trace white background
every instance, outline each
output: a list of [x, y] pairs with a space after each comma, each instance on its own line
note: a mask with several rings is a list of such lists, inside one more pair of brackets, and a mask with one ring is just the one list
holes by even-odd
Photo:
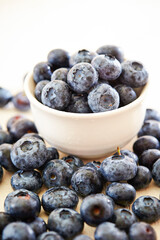
[[131, 59], [141, 61], [146, 67], [149, 73], [150, 83], [150, 88], [147, 101], [148, 107], [153, 107], [160, 110], [160, 59], [160, 1], [156, 0], [100, 0], [96, 1], [92, 0], [83, 0], [79, 1], [69, 0], [0, 0], [0, 86], [8, 88], [14, 93], [22, 88], [22, 79], [25, 73], [32, 70], [35, 64], [45, 60], [49, 51], [55, 48], [62, 48], [68, 50], [71, 54], [78, 50], [84, 48], [95, 51], [100, 46], [106, 44], [113, 44], [122, 47], [125, 53], [126, 59]]

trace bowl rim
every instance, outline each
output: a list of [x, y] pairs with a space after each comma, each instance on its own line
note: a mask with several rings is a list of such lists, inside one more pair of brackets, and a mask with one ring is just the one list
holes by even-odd
[[49, 107], [44, 105], [37, 100], [34, 95], [30, 90], [30, 85], [32, 80], [33, 82], [33, 73], [31, 72], [29, 72], [25, 78], [24, 85], [24, 90], [30, 102], [36, 106], [37, 108], [49, 113], [60, 117], [71, 118], [78, 118], [82, 119], [84, 118], [88, 119], [92, 118], [99, 118], [103, 117], [112, 116], [125, 112], [137, 106], [145, 97], [146, 96], [150, 81], [148, 80], [146, 84], [144, 85], [142, 90], [140, 94], [137, 99], [130, 103], [117, 109], [112, 110], [110, 111], [94, 113], [75, 113], [62, 111], [50, 108]]

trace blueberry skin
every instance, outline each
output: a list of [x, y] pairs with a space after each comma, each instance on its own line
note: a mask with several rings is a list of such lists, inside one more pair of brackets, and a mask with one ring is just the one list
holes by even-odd
[[34, 66], [33, 73], [33, 79], [36, 84], [41, 81], [44, 80], [49, 80], [49, 81], [51, 80], [52, 70], [50, 65], [46, 62], [41, 62], [39, 63]]
[[123, 62], [124, 60], [124, 55], [123, 51], [120, 47], [113, 45], [105, 45], [100, 47], [99, 47], [96, 52], [100, 55], [101, 54], [107, 55], [111, 55], [115, 57], [119, 62]]
[[74, 66], [74, 65], [82, 62], [91, 63], [92, 59], [96, 56], [97, 56], [97, 54], [93, 52], [91, 52], [85, 49], [81, 49], [83, 50], [80, 50], [71, 56], [69, 62], [71, 67]]
[[147, 149], [149, 150], [145, 150], [141, 155], [139, 159], [139, 164], [145, 166], [151, 170], [152, 170], [152, 167], [155, 162], [160, 158], [160, 150], [156, 149]]
[[147, 83], [148, 79], [148, 74], [146, 70], [142, 64], [142, 63], [135, 61], [131, 61], [127, 60], [129, 61], [125, 61], [121, 64], [122, 66], [121, 81], [122, 83], [134, 88], [140, 87], [143, 86]]
[[3, 168], [4, 167], [7, 171], [12, 172], [18, 171], [17, 170], [17, 169], [13, 164], [10, 157], [10, 153], [12, 148], [12, 144], [6, 144], [8, 143], [4, 144], [6, 143], [0, 145], [0, 166], [1, 164]]
[[49, 82], [48, 80], [43, 80], [39, 82], [38, 82], [36, 86], [34, 91], [35, 95], [35, 97], [40, 103], [41, 101], [41, 96], [42, 90], [46, 84], [50, 83]]
[[38, 236], [37, 240], [64, 240], [64, 238], [58, 234], [58, 233], [53, 231], [49, 231], [49, 232], [42, 233], [42, 234]]
[[3, 175], [3, 170], [0, 164], [0, 183], [2, 181]]
[[159, 141], [157, 140], [158, 139], [152, 136], [146, 135], [147, 136], [143, 136], [139, 137], [134, 143], [133, 146], [133, 150], [139, 157], [145, 150], [152, 149], [159, 149]]
[[47, 226], [45, 222], [42, 218], [38, 217], [36, 217], [32, 222], [28, 223], [29, 227], [33, 230], [37, 238], [40, 234], [41, 234], [47, 231]]
[[55, 159], [59, 159], [59, 154], [57, 149], [53, 147], [48, 147], [47, 150], [46, 156], [46, 160], [44, 164], [38, 169], [42, 171], [43, 171], [43, 170], [48, 162]]
[[15, 222], [8, 224], [4, 229], [2, 233], [2, 240], [36, 240], [36, 237], [34, 232], [26, 223], [20, 222]]
[[116, 209], [114, 212], [113, 222], [115, 223], [116, 227], [122, 230], [128, 231], [131, 225], [137, 221], [135, 214], [128, 209], [122, 208], [118, 208], [120, 209]]
[[153, 109], [149, 109], [151, 108], [147, 109], [146, 108], [145, 120], [155, 120], [160, 121], [160, 114], [157, 110]]
[[46, 160], [46, 152], [47, 152], [45, 144], [43, 141], [35, 137], [25, 138], [26, 137], [19, 139], [13, 146], [11, 152], [11, 160], [14, 165], [19, 169], [27, 171], [28, 170], [32, 170], [36, 168], [38, 168], [44, 164]]
[[124, 84], [119, 84], [114, 87], [119, 94], [120, 98], [120, 105], [123, 106], [124, 106], [134, 101], [134, 99], [135, 101], [137, 97], [136, 93], [133, 88], [130, 87]]
[[67, 68], [58, 68], [58, 69], [54, 71], [51, 77], [51, 80], [63, 80], [61, 81], [67, 82], [67, 76], [69, 69]]
[[91, 63], [93, 67], [97, 70], [98, 73], [100, 78], [104, 80], [107, 80], [112, 81], [116, 79], [120, 76], [122, 70], [120, 62], [113, 56], [111, 55], [99, 55], [94, 58], [93, 59]]
[[83, 197], [87, 196], [87, 195], [101, 192], [103, 187], [103, 183], [101, 179], [101, 177], [97, 170], [91, 167], [84, 166], [80, 168], [79, 168], [73, 175], [71, 179], [71, 183], [72, 187], [77, 193]]
[[143, 240], [141, 239], [148, 240], [157, 240], [156, 232], [155, 231], [152, 227], [152, 226], [146, 223], [142, 222], [138, 222], [134, 223], [130, 228], [129, 231], [129, 239], [132, 240]]
[[133, 204], [132, 206], [132, 210], [137, 217], [138, 217], [140, 221], [144, 221], [150, 223], [152, 223], [158, 220], [159, 220], [160, 216], [160, 200], [155, 197], [151, 196], [142, 196], [138, 198], [137, 198]]
[[106, 190], [106, 194], [113, 199], [115, 203], [119, 205], [126, 206], [130, 205], [134, 200], [136, 196], [136, 192], [135, 188], [131, 185], [127, 183], [121, 183], [116, 182], [109, 184]]
[[114, 205], [113, 200], [109, 197], [103, 194], [93, 194], [84, 198], [81, 205], [80, 210], [81, 215], [83, 219], [88, 225], [92, 226], [96, 226], [103, 222], [110, 220], [112, 218], [114, 210]]
[[109, 222], [106, 222], [102, 223], [96, 228], [94, 236], [95, 238], [95, 240], [128, 240], [128, 237], [125, 231], [118, 229], [114, 223]]
[[139, 160], [138, 156], [134, 153], [131, 151], [127, 149], [120, 150], [121, 154], [124, 155], [125, 155], [133, 159], [136, 163], [137, 165], [139, 161]]
[[101, 83], [96, 86], [89, 92], [88, 97], [88, 102], [89, 106], [93, 112], [103, 112], [113, 110], [118, 108], [119, 106], [120, 100], [118, 92], [113, 88], [109, 85], [105, 83]]
[[50, 51], [47, 57], [49, 63], [52, 67], [54, 70], [58, 68], [65, 67], [69, 67], [69, 56], [68, 52], [62, 49], [55, 49], [51, 51]]
[[0, 212], [0, 234], [1, 234], [4, 228], [10, 223], [14, 221], [15, 221], [13, 217], [10, 216], [10, 214], [4, 212]]
[[30, 108], [30, 102], [24, 92], [20, 92], [16, 94], [12, 99], [12, 100], [14, 107], [20, 111], [28, 111]]
[[5, 212], [9, 214], [16, 219], [25, 220], [29, 219], [34, 218], [39, 215], [41, 207], [40, 199], [39, 198], [37, 194], [32, 192], [25, 189], [18, 189], [20, 190], [16, 190], [8, 194], [4, 202], [4, 206]]
[[66, 187], [62, 186], [58, 187], [55, 187], [51, 188], [45, 192], [42, 196], [42, 205], [45, 212], [49, 213], [53, 211], [54, 209], [59, 208], [76, 208], [77, 205], [79, 200], [78, 195], [72, 190]]
[[42, 177], [44, 184], [47, 188], [56, 187], [65, 186], [69, 186], [71, 182], [71, 178], [73, 173], [73, 169], [68, 163], [64, 161], [59, 159], [54, 159], [56, 160], [52, 160], [47, 163], [42, 173]]
[[83, 219], [79, 213], [72, 209], [66, 208], [61, 208], [53, 210], [49, 216], [48, 221], [48, 228], [49, 230], [58, 232], [60, 235], [66, 239], [68, 239], [72, 238], [82, 232], [84, 225]]
[[12, 99], [12, 95], [9, 90], [8, 90], [4, 88], [0, 87], [0, 108], [1, 108], [7, 105]]
[[15, 141], [19, 140], [24, 134], [29, 133], [37, 133], [37, 129], [33, 121], [30, 120], [25, 118], [20, 118], [22, 119], [19, 119], [12, 124], [10, 128], [10, 131], [9, 131], [14, 140]]
[[27, 133], [22, 136], [23, 138], [26, 137], [24, 138], [34, 137], [39, 139], [43, 141], [44, 142], [45, 142], [43, 138], [37, 133]]
[[70, 101], [71, 95], [71, 93], [68, 84], [61, 80], [53, 80], [47, 84], [46, 85], [42, 90], [41, 99], [42, 103], [47, 106], [54, 109], [60, 110], [64, 110], [68, 105]]
[[152, 175], [153, 179], [156, 184], [156, 185], [160, 186], [160, 158], [153, 164]]
[[90, 113], [92, 112], [88, 104], [88, 100], [86, 95], [78, 95], [74, 93], [73, 93], [71, 97], [71, 98], [70, 102], [68, 106], [65, 110], [68, 112], [79, 113]]
[[98, 83], [98, 76], [97, 72], [93, 66], [89, 63], [79, 63], [75, 65], [69, 70], [67, 77], [67, 82], [72, 90], [76, 92], [77, 93], [87, 93], [94, 85]]
[[84, 165], [83, 161], [79, 158], [73, 155], [69, 155], [62, 158], [62, 160], [63, 160], [69, 164], [70, 164], [70, 165], [73, 169], [74, 172], [78, 170], [80, 167], [84, 166]]
[[[101, 162], [100, 170], [106, 181], [114, 182], [115, 181], [126, 181], [132, 178], [136, 175], [137, 169], [137, 165], [135, 161], [131, 158], [127, 156], [122, 155], [118, 156], [114, 156], [114, 155], [112, 156], [107, 158], [103, 160], [102, 164]], [[124, 170], [125, 168], [125, 172]]]
[[139, 132], [138, 133], [138, 137], [146, 135], [150, 135], [156, 137], [159, 141], [160, 139], [160, 122], [155, 120], [145, 120]]
[[6, 143], [12, 143], [13, 141], [13, 139], [11, 135], [9, 135], [11, 134], [6, 131], [2, 130], [0, 130], [0, 145]]
[[72, 239], [75, 240], [92, 240], [89, 236], [82, 234], [80, 235], [79, 235]]
[[30, 191], [37, 192], [37, 194], [40, 190], [43, 184], [42, 180], [41, 175], [39, 172], [34, 170], [28, 171], [18, 170], [11, 178], [11, 185], [14, 190], [21, 189], [26, 189]]
[[7, 124], [7, 129], [10, 133], [10, 129], [11, 129], [13, 124], [18, 120], [24, 118], [24, 116], [22, 115], [16, 115], [8, 119]]
[[142, 166], [138, 166], [137, 168], [137, 172], [136, 176], [128, 181], [128, 183], [132, 185], [136, 190], [142, 189], [148, 187], [148, 186], [150, 183], [152, 179], [152, 175], [150, 171], [147, 167]]

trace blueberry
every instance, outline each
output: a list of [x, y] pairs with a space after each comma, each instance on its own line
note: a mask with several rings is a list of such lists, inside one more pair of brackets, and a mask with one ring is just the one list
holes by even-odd
[[148, 186], [150, 183], [152, 179], [152, 175], [150, 171], [147, 167], [142, 166], [138, 166], [137, 168], [137, 172], [136, 176], [128, 181], [128, 183], [132, 185], [136, 190], [142, 189], [148, 187]]
[[101, 179], [101, 177], [97, 170], [91, 167], [84, 166], [80, 168], [73, 174], [71, 181], [72, 188], [80, 195], [84, 197], [88, 195], [93, 193], [97, 193], [101, 192], [103, 187], [103, 183]]
[[67, 68], [58, 68], [58, 69], [54, 71], [51, 77], [51, 80], [63, 80], [61, 81], [67, 82], [67, 76], [69, 69]]
[[73, 173], [73, 169], [68, 163], [63, 160], [57, 159], [56, 159], [48, 162], [45, 167], [42, 174], [43, 181], [45, 185], [47, 188], [56, 187], [65, 186], [69, 186], [71, 182], [71, 178]]
[[96, 52], [99, 54], [110, 55], [114, 56], [119, 62], [125, 61], [124, 60], [124, 55], [123, 51], [120, 47], [112, 45], [105, 45], [100, 47], [99, 47]]
[[132, 178], [136, 175], [137, 169], [137, 165], [135, 161], [133, 159], [126, 155], [114, 155], [112, 156], [107, 158], [102, 161], [100, 168], [102, 174], [106, 180], [107, 181], [113, 182], [116, 181], [126, 181]]
[[14, 221], [14, 218], [10, 216], [10, 214], [4, 212], [0, 212], [0, 235], [1, 235], [4, 228], [10, 223]]
[[106, 80], [112, 81], [116, 79], [120, 76], [122, 70], [120, 62], [113, 56], [111, 55], [99, 55], [94, 58], [93, 59], [91, 63], [93, 67], [97, 70], [98, 73], [100, 78]]
[[153, 109], [149, 109], [151, 108], [147, 109], [146, 108], [145, 120], [155, 120], [160, 121], [160, 114], [157, 110]]
[[15, 108], [21, 111], [28, 111], [30, 108], [30, 103], [27, 97], [24, 92], [20, 92], [18, 93], [13, 97], [12, 101]]
[[66, 50], [60, 49], [55, 49], [51, 51], [50, 51], [47, 57], [49, 63], [52, 67], [54, 70], [58, 68], [65, 67], [69, 67], [69, 56], [68, 52], [64, 51]]
[[114, 210], [114, 204], [111, 198], [103, 194], [92, 194], [92, 195], [85, 197], [82, 202], [80, 209], [80, 212], [83, 219], [87, 224], [92, 226], [96, 226], [103, 222], [110, 220], [112, 218]]
[[147, 149], [149, 150], [145, 150], [141, 155], [139, 159], [139, 164], [145, 166], [151, 170], [153, 165], [160, 157], [160, 150], [156, 149]]
[[62, 236], [60, 236], [57, 232], [51, 231], [43, 233], [42, 234], [38, 236], [37, 240], [64, 240]]
[[43, 141], [44, 142], [45, 142], [43, 138], [37, 133], [26, 133], [21, 137], [26, 138], [34, 137], [37, 138]]
[[37, 133], [37, 129], [33, 121], [30, 120], [25, 118], [22, 118], [18, 120], [13, 123], [10, 128], [10, 133], [14, 140], [16, 141], [21, 138], [24, 134], [29, 133]]
[[36, 64], [33, 70], [33, 77], [34, 81], [36, 84], [41, 81], [44, 80], [51, 80], [52, 70], [50, 65], [46, 62], [43, 62]]
[[24, 118], [24, 116], [20, 115], [16, 115], [10, 118], [9, 119], [7, 122], [7, 128], [10, 133], [10, 129], [11, 129], [13, 124], [18, 120]]
[[72, 239], [75, 240], [92, 240], [89, 236], [82, 234], [80, 235], [79, 235]]
[[0, 183], [2, 181], [3, 175], [3, 170], [0, 164]]
[[41, 102], [41, 96], [42, 90], [47, 83], [48, 85], [49, 81], [47, 80], [43, 80], [39, 82], [38, 82], [36, 86], [34, 91], [36, 99], [40, 102]]
[[131, 87], [135, 88], [143, 86], [147, 83], [148, 79], [148, 74], [146, 70], [143, 65], [139, 62], [135, 61], [124, 61], [122, 64], [122, 68], [121, 81], [122, 83], [130, 86]]
[[105, 183], [106, 181], [101, 172], [100, 168], [101, 162], [99, 161], [90, 161], [92, 162], [88, 162], [85, 166], [91, 167], [97, 170], [100, 176], [101, 180], [101, 181]]
[[47, 84], [46, 85], [43, 89], [42, 91], [41, 98], [43, 104], [51, 108], [59, 110], [64, 110], [68, 105], [70, 101], [71, 95], [71, 93], [68, 84], [61, 80], [53, 80]]
[[160, 122], [155, 120], [145, 120], [139, 132], [138, 133], [138, 137], [146, 135], [150, 135], [156, 137], [159, 141], [160, 139]]
[[136, 163], [137, 165], [139, 160], [137, 155], [131, 151], [127, 149], [124, 149], [120, 151], [122, 155], [125, 155], [133, 159]]
[[80, 50], [71, 56], [69, 62], [71, 67], [76, 64], [79, 63], [83, 62], [90, 63], [91, 63], [92, 60], [97, 54], [93, 52], [91, 52], [85, 49], [81, 49], [83, 50]]
[[43, 233], [47, 231], [47, 226], [45, 222], [42, 218], [38, 217], [37, 216], [34, 220], [28, 223], [29, 227], [33, 230], [36, 236], [36, 237]]
[[39, 172], [34, 170], [28, 171], [19, 170], [12, 176], [11, 181], [11, 185], [14, 190], [21, 189], [26, 189], [35, 192], [39, 192], [43, 184], [41, 176]]
[[74, 210], [73, 209], [65, 208], [61, 208], [53, 210], [49, 216], [48, 221], [48, 228], [49, 230], [58, 232], [61, 235], [66, 239], [68, 239], [72, 238], [82, 232], [84, 225], [84, 223], [80, 214]]
[[129, 231], [129, 239], [132, 240], [155, 240], [157, 239], [155, 230], [154, 230], [152, 226], [146, 223], [142, 222], [138, 222], [134, 223], [130, 228]]
[[113, 110], [118, 108], [119, 106], [119, 101], [120, 101], [118, 92], [113, 88], [109, 85], [105, 83], [101, 83], [103, 84], [99, 84], [92, 89], [89, 93], [88, 96], [88, 102], [89, 106], [93, 112], [103, 112]]
[[72, 67], [68, 73], [67, 78], [67, 82], [73, 91], [77, 92], [78, 93], [87, 93], [91, 88], [92, 87], [96, 84], [97, 84], [98, 80], [98, 75], [96, 71], [91, 64], [87, 63], [78, 63]]
[[124, 84], [119, 84], [114, 87], [119, 94], [120, 98], [120, 105], [123, 106], [124, 106], [134, 101], [137, 97], [136, 93], [132, 87], [131, 89], [131, 87]]
[[159, 142], [156, 138], [152, 136], [146, 135], [147, 136], [142, 136], [140, 137], [134, 142], [133, 147], [134, 152], [139, 156], [146, 150], [151, 149], [159, 149]]
[[12, 148], [12, 145], [10, 144], [1, 144], [0, 147], [0, 163], [6, 170], [10, 172], [14, 172], [18, 170], [17, 169], [13, 164], [10, 157], [10, 153]]
[[8, 224], [4, 229], [2, 233], [2, 240], [36, 240], [36, 237], [34, 232], [26, 223], [22, 222], [15, 222]]
[[36, 168], [38, 168], [43, 165], [46, 160], [46, 154], [47, 150], [45, 145], [43, 141], [35, 137], [25, 138], [26, 137], [19, 139], [13, 146], [12, 150], [11, 151], [11, 160], [14, 165], [19, 169], [24, 170], [32, 170]]
[[12, 96], [9, 90], [8, 90], [4, 88], [0, 87], [0, 108], [4, 107], [5, 106], [12, 100]]
[[109, 184], [106, 190], [106, 194], [113, 199], [115, 203], [119, 205], [126, 206], [130, 205], [134, 200], [136, 196], [136, 192], [135, 188], [131, 185], [126, 183], [121, 183], [116, 182]]
[[76, 207], [78, 203], [79, 199], [76, 193], [72, 190], [66, 187], [62, 186], [58, 187], [55, 187], [51, 188], [45, 192], [42, 196], [42, 205], [44, 210], [48, 213], [49, 213], [55, 209], [58, 208], [76, 208]]
[[8, 194], [4, 202], [4, 206], [5, 212], [9, 214], [13, 217], [17, 219], [24, 220], [31, 219], [29, 218], [34, 218], [39, 215], [40, 209], [41, 209], [41, 205], [40, 200], [37, 194], [32, 192], [25, 189], [19, 189]]
[[13, 141], [13, 139], [11, 135], [9, 135], [11, 134], [6, 131], [2, 130], [0, 130], [0, 145], [6, 143], [12, 143]]
[[138, 217], [140, 221], [144, 221], [150, 223], [152, 223], [158, 220], [159, 220], [160, 216], [160, 200], [155, 197], [151, 196], [142, 196], [138, 198], [137, 198], [133, 204], [132, 206], [132, 210], [137, 217]]
[[92, 112], [88, 104], [88, 101], [87, 96], [83, 95], [72, 94], [70, 102], [67, 108], [66, 109], [67, 112], [80, 113], [90, 113]]
[[78, 170], [78, 168], [82, 167], [84, 165], [83, 161], [79, 158], [73, 155], [69, 155], [62, 158], [62, 159], [69, 164], [70, 164], [70, 165], [73, 169], [74, 171]]
[[114, 215], [113, 220], [116, 226], [117, 227], [122, 230], [128, 231], [131, 225], [137, 221], [135, 214], [128, 209], [123, 208], [119, 208], [114, 211]]
[[128, 240], [128, 238], [126, 232], [117, 228], [115, 224], [110, 222], [103, 222], [105, 223], [101, 223], [96, 229], [94, 236], [95, 236], [95, 240]]
[[52, 147], [48, 147], [47, 150], [46, 155], [46, 159], [45, 163], [38, 169], [42, 171], [45, 167], [46, 165], [50, 160], [59, 159], [59, 154], [56, 148]]
[[153, 164], [152, 175], [153, 179], [156, 184], [156, 185], [160, 186], [160, 158]]

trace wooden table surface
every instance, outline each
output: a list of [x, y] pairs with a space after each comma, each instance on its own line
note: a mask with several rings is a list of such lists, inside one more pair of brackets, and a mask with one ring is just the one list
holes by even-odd
[[[4, 175], [1, 183], [0, 184], [0, 211], [4, 211], [4, 201], [8, 193], [9, 193], [14, 190], [11, 188], [10, 181], [12, 174], [4, 170]], [[6, 126], [6, 123], [9, 118], [17, 114], [22, 114], [29, 118], [30, 119], [32, 119], [32, 115], [30, 111], [26, 113], [22, 113], [18, 111], [16, 111], [12, 106], [8, 106], [10, 107], [4, 109], [0, 109], [0, 123], [5, 130]], [[153, 181], [152, 181], [149, 186], [149, 187], [143, 190], [139, 190], [136, 194], [136, 198], [137, 198], [143, 195], [149, 195], [157, 197], [159, 199], [160, 192], [160, 188], [155, 185]], [[83, 234], [84, 234], [91, 236], [93, 240], [94, 238], [94, 234], [95, 228], [89, 226], [85, 224], [84, 231], [83, 229]], [[157, 240], [160, 240], [160, 222], [157, 222], [153, 224], [152, 225], [155, 230], [157, 234]], [[42, 208], [41, 210], [40, 217], [41, 217], [47, 222], [48, 217], [43, 210]], [[132, 145], [136, 138], [134, 138], [128, 145], [123, 148], [123, 149], [127, 149], [132, 150]], [[40, 192], [39, 195], [41, 199], [42, 194], [48, 189], [44, 187], [43, 187]], [[80, 204], [81, 206], [82, 199], [80, 199], [79, 202], [78, 206], [76, 210], [79, 212]], [[60, 153], [60, 157], [61, 157], [65, 155], [64, 153]], [[100, 159], [97, 159], [101, 161], [104, 159], [104, 158]], [[84, 164], [86, 161], [85, 159]]]

